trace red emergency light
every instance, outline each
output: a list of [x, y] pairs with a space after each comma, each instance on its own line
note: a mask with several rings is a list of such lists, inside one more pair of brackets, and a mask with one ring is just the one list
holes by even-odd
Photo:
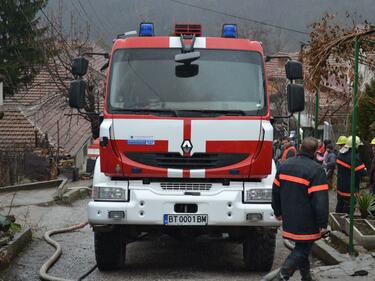
[[175, 36], [186, 35], [194, 35], [197, 37], [201, 37], [202, 35], [202, 26], [201, 24], [187, 23], [176, 23], [175, 26], [175, 30], [174, 32]]

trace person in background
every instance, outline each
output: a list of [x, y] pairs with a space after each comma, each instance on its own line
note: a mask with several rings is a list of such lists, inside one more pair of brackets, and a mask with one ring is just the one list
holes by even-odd
[[329, 188], [333, 188], [333, 179], [334, 173], [336, 166], [336, 154], [334, 150], [334, 147], [332, 143], [328, 143], [326, 147], [326, 151], [323, 163], [323, 166], [326, 172]]
[[[350, 210], [350, 199], [351, 193], [350, 189], [351, 175], [351, 169], [352, 165], [351, 160], [352, 142], [352, 138], [351, 136], [347, 138], [347, 141], [344, 147], [340, 149], [336, 162], [337, 164], [337, 198], [336, 213], [345, 213], [349, 214]], [[355, 166], [355, 192], [358, 193], [361, 178], [367, 174], [366, 168], [357, 153], [357, 158], [354, 164]], [[359, 137], [356, 137], [355, 143], [357, 149], [361, 143]]]
[[300, 151], [296, 157], [288, 159], [280, 165], [274, 180], [272, 190], [272, 208], [277, 219], [282, 220], [282, 225], [283, 229], [282, 236], [287, 239], [295, 241], [295, 247], [286, 259], [276, 277], [271, 280], [278, 281], [289, 280], [296, 270], [300, 270], [302, 281], [312, 281], [309, 258], [314, 241], [319, 239], [327, 234], [328, 214], [329, 209], [328, 198], [328, 186], [325, 172], [321, 165], [317, 164], [314, 160], [314, 155], [318, 146], [318, 141], [314, 138], [310, 137], [303, 140]]
[[336, 143], [336, 144], [338, 148], [338, 150], [339, 150], [344, 147], [347, 141], [347, 137], [342, 135], [342, 136], [339, 137]]
[[318, 147], [317, 151], [322, 152], [323, 152], [323, 147], [324, 149], [323, 145], [324, 145], [321, 139], [318, 139]]
[[372, 138], [371, 145], [374, 156], [372, 160], [371, 166], [369, 174], [370, 180], [370, 184], [372, 189], [372, 193], [375, 194], [375, 137], [373, 140]]
[[318, 150], [316, 154], [316, 159], [318, 163], [323, 164], [323, 162], [325, 158], [327, 153], [326, 148], [328, 144], [331, 144], [331, 140], [327, 139], [326, 139]]
[[281, 146], [281, 141], [279, 140], [274, 140], [273, 143], [273, 158], [276, 163], [278, 162], [279, 158], [280, 158], [282, 153]]
[[283, 163], [286, 159], [291, 158], [296, 156], [297, 151], [292, 142], [292, 139], [288, 137], [284, 137], [282, 140], [282, 143], [283, 149], [281, 157], [279, 160], [279, 164]]
[[318, 147], [316, 152], [315, 153], [315, 159], [319, 164], [323, 164], [322, 163], [324, 159], [324, 146], [323, 142], [319, 139], [318, 140]]
[[[337, 139], [334, 151], [336, 155], [336, 160], [340, 149], [341, 149], [345, 146], [347, 139], [347, 137], [343, 135], [342, 135]], [[337, 180], [337, 169], [335, 169], [332, 181], [333, 188], [336, 190]]]

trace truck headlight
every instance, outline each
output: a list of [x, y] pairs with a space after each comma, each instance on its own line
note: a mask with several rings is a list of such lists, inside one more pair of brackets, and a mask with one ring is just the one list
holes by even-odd
[[94, 186], [93, 188], [92, 197], [95, 200], [118, 201], [127, 201], [128, 190], [127, 187], [123, 186]]
[[254, 203], [271, 203], [272, 199], [272, 189], [258, 188], [246, 188], [244, 194], [244, 202], [249, 203], [253, 202]]

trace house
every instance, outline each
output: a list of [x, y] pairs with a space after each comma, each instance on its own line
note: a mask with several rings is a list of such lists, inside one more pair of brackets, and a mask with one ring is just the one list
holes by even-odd
[[[348, 123], [348, 114], [350, 113], [351, 103], [350, 97], [351, 95], [351, 89], [346, 81], [337, 81], [334, 76], [322, 81], [319, 90], [319, 121], [326, 121], [333, 126], [333, 133], [332, 137], [335, 138], [342, 134], [346, 134]], [[285, 89], [287, 82], [285, 75], [285, 65], [287, 59], [281, 57], [288, 56], [298, 61], [299, 53], [278, 53], [273, 56], [279, 56], [282, 58], [276, 58], [266, 63], [267, 72], [269, 83], [269, 89], [271, 97], [271, 111], [273, 115], [286, 115], [284, 108], [286, 108], [286, 91]], [[305, 102], [306, 100], [305, 111], [301, 115], [301, 127], [310, 128], [314, 127], [315, 109], [315, 103], [316, 91], [309, 91], [305, 88]], [[323, 124], [320, 124], [319, 128], [323, 130]], [[304, 69], [306, 74], [308, 69]]]
[[[67, 97], [69, 82], [74, 79], [61, 59], [52, 58], [46, 65], [42, 66], [40, 71], [29, 86], [21, 89], [12, 96], [5, 97], [3, 108], [4, 116], [0, 121], [0, 186], [10, 184], [24, 180], [40, 180], [52, 178], [57, 175], [57, 166], [62, 163], [69, 163], [71, 167], [77, 168], [81, 171], [85, 171], [88, 145], [92, 142], [91, 131], [91, 123], [83, 116], [68, 106]], [[97, 86], [95, 90], [99, 101], [104, 96], [104, 75], [98, 70], [106, 61], [101, 57], [93, 57], [90, 72], [91, 77], [95, 77]], [[91, 49], [96, 52], [104, 52], [95, 45]]]

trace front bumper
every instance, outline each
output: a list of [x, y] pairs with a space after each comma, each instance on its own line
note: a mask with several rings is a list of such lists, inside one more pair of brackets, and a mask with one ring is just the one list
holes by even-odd
[[[91, 225], [152, 225], [154, 226], [163, 225], [163, 218], [164, 214], [177, 214], [174, 210], [175, 203], [188, 204], [197, 204], [198, 208], [196, 214], [203, 214], [208, 215], [208, 226], [279, 226], [280, 224], [276, 219], [270, 204], [256, 204], [242, 203], [243, 183], [239, 182], [232, 183], [228, 186], [223, 186], [215, 183], [211, 191], [201, 192], [199, 196], [193, 195], [185, 195], [184, 192], [176, 191], [166, 191], [160, 189], [160, 184], [152, 183], [148, 185], [144, 185], [139, 181], [129, 181], [129, 202], [105, 202], [91, 201], [88, 205], [88, 220]], [[119, 218], [113, 219], [108, 217], [110, 211], [121, 211], [125, 213], [124, 218]], [[248, 214], [261, 214], [261, 219], [257, 220], [247, 220]]]

